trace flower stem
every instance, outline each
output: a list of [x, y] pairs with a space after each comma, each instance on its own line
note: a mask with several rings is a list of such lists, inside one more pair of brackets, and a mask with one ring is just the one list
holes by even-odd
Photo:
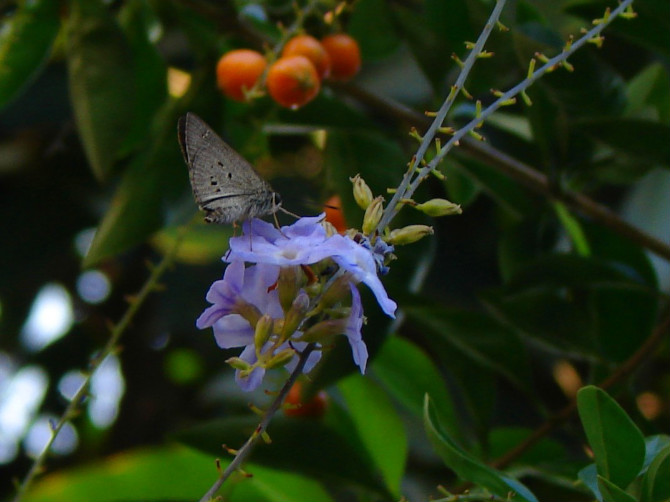
[[284, 400], [289, 391], [302, 371], [310, 354], [315, 349], [315, 344], [311, 343], [302, 351], [297, 365], [286, 381], [278, 394], [264, 414], [262, 420], [242, 447], [237, 452], [233, 460], [209, 489], [200, 500], [200, 502], [207, 502], [212, 501], [216, 493], [233, 472], [239, 469], [244, 461], [249, 455], [257, 443], [262, 437]]

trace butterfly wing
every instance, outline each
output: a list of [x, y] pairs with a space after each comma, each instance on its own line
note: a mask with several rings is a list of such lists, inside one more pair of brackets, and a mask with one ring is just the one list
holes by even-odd
[[206, 213], [205, 221], [217, 223], [230, 223], [268, 214], [276, 210], [274, 201], [277, 197], [268, 183], [263, 180], [249, 163], [219, 137], [207, 124], [194, 114], [188, 113], [178, 121], [178, 137], [189, 172], [191, 184], [196, 202]]

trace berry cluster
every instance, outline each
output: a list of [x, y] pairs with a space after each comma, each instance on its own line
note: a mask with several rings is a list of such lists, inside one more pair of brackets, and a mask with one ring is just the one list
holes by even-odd
[[255, 97], [253, 90], [261, 86], [259, 82], [265, 73], [265, 87], [268, 93], [279, 105], [289, 108], [296, 109], [306, 104], [319, 94], [322, 79], [344, 81], [349, 80], [359, 71], [361, 63], [360, 49], [355, 39], [343, 33], [325, 36], [321, 41], [309, 35], [298, 35], [290, 39], [284, 46], [280, 57], [269, 66], [266, 57], [257, 51], [246, 49], [239, 49], [228, 52], [222, 56], [217, 65], [217, 83], [222, 92], [230, 98], [239, 101], [247, 101]]

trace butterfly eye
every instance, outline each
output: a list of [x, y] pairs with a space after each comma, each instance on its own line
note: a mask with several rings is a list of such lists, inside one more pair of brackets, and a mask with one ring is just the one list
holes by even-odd
[[274, 194], [273, 192], [273, 200], [275, 205], [280, 205], [282, 201], [281, 202], [281, 198], [280, 194], [275, 192]]

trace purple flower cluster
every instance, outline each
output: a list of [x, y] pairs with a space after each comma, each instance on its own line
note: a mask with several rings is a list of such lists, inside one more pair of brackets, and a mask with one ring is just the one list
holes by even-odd
[[[322, 216], [300, 218], [294, 224], [278, 229], [266, 222], [256, 219], [243, 223], [243, 235], [230, 239], [230, 250], [224, 258], [228, 263], [223, 279], [212, 283], [206, 298], [212, 305], [201, 314], [196, 323], [201, 330], [212, 326], [217, 344], [222, 348], [245, 347], [239, 357], [235, 359], [236, 379], [242, 390], [253, 390], [262, 382], [266, 369], [278, 355], [293, 349], [295, 356], [307, 345], [299, 328], [289, 335], [280, 336], [278, 332], [288, 316], [281, 305], [277, 284], [282, 267], [309, 266], [330, 258], [350, 280], [349, 293], [342, 298], [344, 304], [350, 304], [347, 317], [342, 320], [340, 334], [346, 335], [352, 348], [353, 358], [361, 372], [365, 371], [368, 355], [361, 333], [364, 318], [360, 295], [354, 283], [363, 282], [371, 289], [383, 311], [393, 318], [397, 305], [388, 296], [377, 274], [381, 258], [375, 255], [374, 247], [361, 245], [348, 237], [337, 234], [329, 236], [321, 224]], [[264, 315], [269, 316], [278, 327], [260, 344], [255, 324]], [[321, 358], [321, 351], [311, 352], [304, 369], [307, 374]], [[298, 358], [292, 356], [284, 366], [290, 371], [297, 365]], [[308, 296], [301, 288], [295, 296]], [[340, 326], [335, 320], [328, 326]], [[383, 252], [390, 252], [390, 247], [383, 247]]]

